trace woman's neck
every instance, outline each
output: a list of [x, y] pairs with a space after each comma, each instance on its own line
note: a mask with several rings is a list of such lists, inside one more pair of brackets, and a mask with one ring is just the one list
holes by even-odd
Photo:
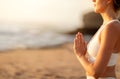
[[110, 21], [116, 19], [117, 19], [117, 14], [114, 10], [110, 9], [107, 10], [102, 13], [100, 13], [103, 19], [103, 24], [105, 24]]

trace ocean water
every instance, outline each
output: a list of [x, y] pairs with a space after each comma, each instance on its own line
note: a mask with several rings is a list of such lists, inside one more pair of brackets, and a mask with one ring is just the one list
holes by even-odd
[[[10, 50], [13, 49], [20, 48], [25, 49], [29, 48], [31, 49], [38, 48], [42, 48], [54, 46], [70, 42], [73, 42], [73, 40], [75, 36], [76, 35], [70, 35], [62, 33], [57, 32], [52, 30], [43, 31], [43, 29], [36, 28], [28, 29], [23, 28], [19, 27], [20, 28], [16, 27], [11, 27], [1, 26], [0, 29], [0, 51]], [[89, 35], [85, 35], [85, 40], [87, 41], [89, 40], [91, 36]]]

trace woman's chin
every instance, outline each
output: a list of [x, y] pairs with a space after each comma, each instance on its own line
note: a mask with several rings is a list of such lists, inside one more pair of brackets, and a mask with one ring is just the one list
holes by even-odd
[[96, 13], [100, 13], [100, 11], [96, 9], [94, 9], [95, 14]]
[[99, 8], [95, 8], [94, 11], [96, 13], [104, 13], [105, 11], [105, 9]]
[[94, 10], [95, 13], [98, 13], [98, 11]]

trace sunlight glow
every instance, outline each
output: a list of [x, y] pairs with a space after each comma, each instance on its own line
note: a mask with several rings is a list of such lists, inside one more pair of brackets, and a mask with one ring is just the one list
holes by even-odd
[[[20, 23], [18, 22], [27, 23], [31, 22], [34, 23], [47, 23], [45, 22], [49, 23], [64, 24], [74, 25], [79, 23], [80, 14], [81, 16], [85, 10], [91, 7], [89, 7], [91, 0], [89, 3], [87, 0], [83, 2], [84, 1], [78, 0], [0, 0], [0, 21], [1, 23], [8, 22], [15, 22]], [[81, 3], [82, 2], [84, 3]]]

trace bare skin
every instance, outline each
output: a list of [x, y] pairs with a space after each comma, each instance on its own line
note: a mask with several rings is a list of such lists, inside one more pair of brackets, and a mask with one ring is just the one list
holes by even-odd
[[87, 51], [87, 44], [86, 44], [84, 39], [82, 33], [79, 32], [76, 36], [74, 40], [74, 47], [73, 45], [74, 52], [76, 55], [79, 61], [83, 67], [86, 72], [87, 75], [94, 77], [94, 79], [98, 79], [100, 77], [115, 77], [116, 79], [115, 70], [115, 66], [112, 66], [108, 67], [107, 65], [109, 61], [112, 54], [113, 53], [119, 53], [120, 51], [120, 22], [115, 22], [108, 24], [107, 23], [112, 20], [117, 19], [118, 14], [116, 12], [113, 7], [113, 0], [92, 0], [94, 4], [94, 9], [96, 13], [100, 13], [103, 19], [103, 24], [105, 28], [104, 29], [100, 34], [98, 40], [99, 38], [100, 45], [99, 49], [97, 53], [96, 59], [94, 63], [90, 63], [85, 55], [86, 55]]
[[113, 0], [92, 0], [94, 4], [94, 9], [96, 13], [100, 13], [103, 19], [104, 30], [100, 33], [99, 38], [100, 45], [99, 49], [97, 53], [96, 59], [94, 63], [90, 63], [86, 57], [85, 54], [86, 56], [87, 50], [87, 44], [86, 44], [84, 39], [82, 33], [79, 32], [76, 36], [74, 40], [74, 47], [73, 45], [74, 52], [76, 55], [79, 61], [83, 67], [86, 72], [86, 74], [91, 76], [95, 78], [93, 79], [98, 79], [100, 77], [116, 77], [115, 72], [115, 66], [112, 66], [108, 67], [107, 65], [113, 52], [118, 53], [120, 52], [120, 22], [115, 22], [108, 24], [107, 23], [112, 20], [117, 19], [118, 14], [116, 12], [113, 7]]
[[[114, 23], [114, 24], [106, 26], [106, 29], [102, 32], [100, 36], [100, 40], [101, 46], [102, 46], [98, 52], [98, 54], [96, 58], [96, 60], [93, 64], [89, 62], [85, 56], [87, 52], [85, 51], [87, 51], [87, 47], [85, 46], [87, 46], [84, 39], [83, 40], [83, 36], [82, 33], [80, 33], [76, 34], [76, 37], [74, 41], [74, 51], [77, 57], [85, 70], [86, 70], [88, 76], [89, 75], [96, 77], [94, 78], [97, 79], [99, 77], [116, 77], [115, 72], [115, 66], [109, 67], [107, 67], [107, 64], [109, 60], [112, 53], [113, 52], [119, 52], [120, 50], [120, 34], [119, 36], [120, 32], [120, 23]], [[105, 54], [106, 53], [108, 54]], [[113, 72], [110, 72], [111, 71]]]
[[116, 78], [115, 70], [115, 66], [109, 66], [111, 67], [107, 67], [105, 72], [104, 73], [101, 77], [104, 77], [102, 78], [107, 77], [115, 77]]

